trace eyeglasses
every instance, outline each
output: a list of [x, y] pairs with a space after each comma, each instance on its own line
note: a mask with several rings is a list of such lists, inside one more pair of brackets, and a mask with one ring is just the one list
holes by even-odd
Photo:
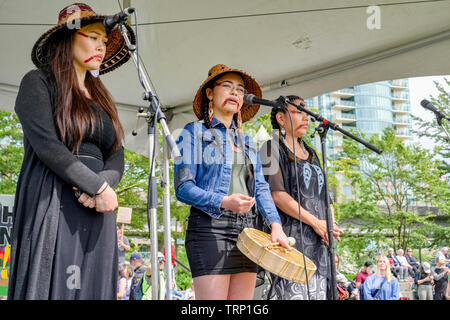
[[292, 114], [305, 114], [306, 116], [306, 113], [302, 111], [298, 110], [290, 110], [289, 108], [289, 112]]
[[244, 96], [247, 92], [248, 91], [244, 88], [240, 86], [235, 87], [234, 85], [227, 81], [226, 81], [219, 83], [215, 83], [215, 86], [219, 86], [229, 93], [233, 92], [235, 89], [239, 96]]

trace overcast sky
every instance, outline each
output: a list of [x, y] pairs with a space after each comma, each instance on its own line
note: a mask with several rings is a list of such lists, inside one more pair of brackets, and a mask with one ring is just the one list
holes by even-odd
[[[436, 76], [409, 78], [410, 96], [411, 110], [413, 115], [414, 115], [428, 121], [432, 121], [435, 117], [433, 113], [428, 110], [423, 108], [419, 103], [424, 99], [430, 100], [430, 95], [437, 99], [439, 93], [433, 81], [437, 82], [444, 86], [447, 90], [447, 92], [450, 92], [450, 88], [445, 82], [444, 78], [450, 79], [450, 75], [445, 76]], [[414, 142], [418, 141], [422, 147], [430, 149], [432, 148], [432, 144], [429, 139], [424, 138], [420, 139], [416, 136], [414, 136]], [[450, 108], [449, 111], [445, 114], [450, 114]]]

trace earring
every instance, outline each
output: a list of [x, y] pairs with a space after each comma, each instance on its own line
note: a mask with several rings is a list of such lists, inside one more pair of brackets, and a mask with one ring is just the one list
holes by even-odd
[[237, 115], [237, 125], [238, 129], [241, 129], [242, 127], [242, 120], [241, 111], [239, 111]]
[[213, 104], [211, 99], [208, 106], [208, 118], [211, 125], [213, 118], [214, 115], [213, 112]]
[[99, 71], [101, 70], [90, 70], [91, 75], [96, 78], [99, 77]]
[[282, 127], [280, 130], [280, 134], [284, 137], [286, 136], [286, 132], [285, 128]]

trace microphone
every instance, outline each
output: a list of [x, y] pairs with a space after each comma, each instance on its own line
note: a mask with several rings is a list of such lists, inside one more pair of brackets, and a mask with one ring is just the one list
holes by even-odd
[[284, 101], [283, 97], [281, 97], [275, 100], [269, 100], [261, 98], [258, 97], [252, 94], [245, 94], [243, 99], [246, 104], [250, 105], [254, 105], [258, 104], [268, 106], [275, 108], [277, 107], [279, 108], [283, 108], [284, 106]]
[[435, 107], [435, 106], [428, 101], [429, 100], [423, 99], [420, 104], [425, 108], [435, 113], [437, 117], [443, 118], [450, 121], [450, 117], [446, 115]]
[[120, 23], [122, 23], [127, 19], [128, 15], [132, 14], [135, 10], [135, 8], [127, 8], [123, 10], [123, 11], [113, 15], [108, 16], [103, 20], [103, 24], [106, 30], [110, 31], [116, 28], [116, 26]]

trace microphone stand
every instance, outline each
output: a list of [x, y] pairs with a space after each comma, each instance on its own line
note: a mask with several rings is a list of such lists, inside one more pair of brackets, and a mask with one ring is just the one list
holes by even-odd
[[295, 107], [299, 110], [309, 115], [316, 121], [322, 123], [315, 129], [319, 133], [321, 144], [324, 176], [325, 194], [325, 198], [327, 202], [327, 212], [326, 217], [329, 246], [330, 272], [331, 300], [338, 300], [337, 290], [334, 246], [333, 227], [332, 215], [329, 200], [329, 191], [327, 167], [326, 146], [326, 136], [329, 128], [336, 130], [357, 141], [376, 153], [381, 154], [383, 151], [369, 143], [357, 137], [343, 129], [336, 124], [328, 120], [323, 117], [304, 108], [304, 104], [296, 105], [288, 99], [284, 97], [280, 97], [279, 99]]
[[164, 230], [165, 235], [166, 257], [166, 285], [167, 299], [171, 300], [172, 284], [172, 273], [170, 239], [170, 208], [167, 210], [170, 200], [168, 197], [170, 183], [168, 171], [168, 150], [176, 161], [181, 158], [180, 152], [168, 128], [165, 115], [161, 110], [159, 100], [152, 91], [148, 80], [139, 62], [139, 58], [136, 52], [136, 46], [132, 44], [129, 38], [128, 31], [123, 21], [118, 26], [127, 46], [130, 54], [136, 66], [141, 83], [146, 90], [143, 96], [143, 100], [149, 101], [149, 106], [147, 112], [142, 115], [144, 110], [140, 108], [138, 117], [143, 117], [147, 119], [150, 169], [148, 188], [147, 217], [151, 243], [152, 290], [152, 300], [163, 299], [165, 297], [159, 297], [159, 278], [159, 267], [157, 255], [158, 251], [157, 222], [157, 210], [158, 200], [156, 179], [155, 172], [155, 139], [159, 137], [156, 122], [160, 122], [164, 137], [165, 150], [163, 164], [165, 168], [163, 176], [164, 198], [163, 204], [164, 214], [164, 227], [169, 229]]

